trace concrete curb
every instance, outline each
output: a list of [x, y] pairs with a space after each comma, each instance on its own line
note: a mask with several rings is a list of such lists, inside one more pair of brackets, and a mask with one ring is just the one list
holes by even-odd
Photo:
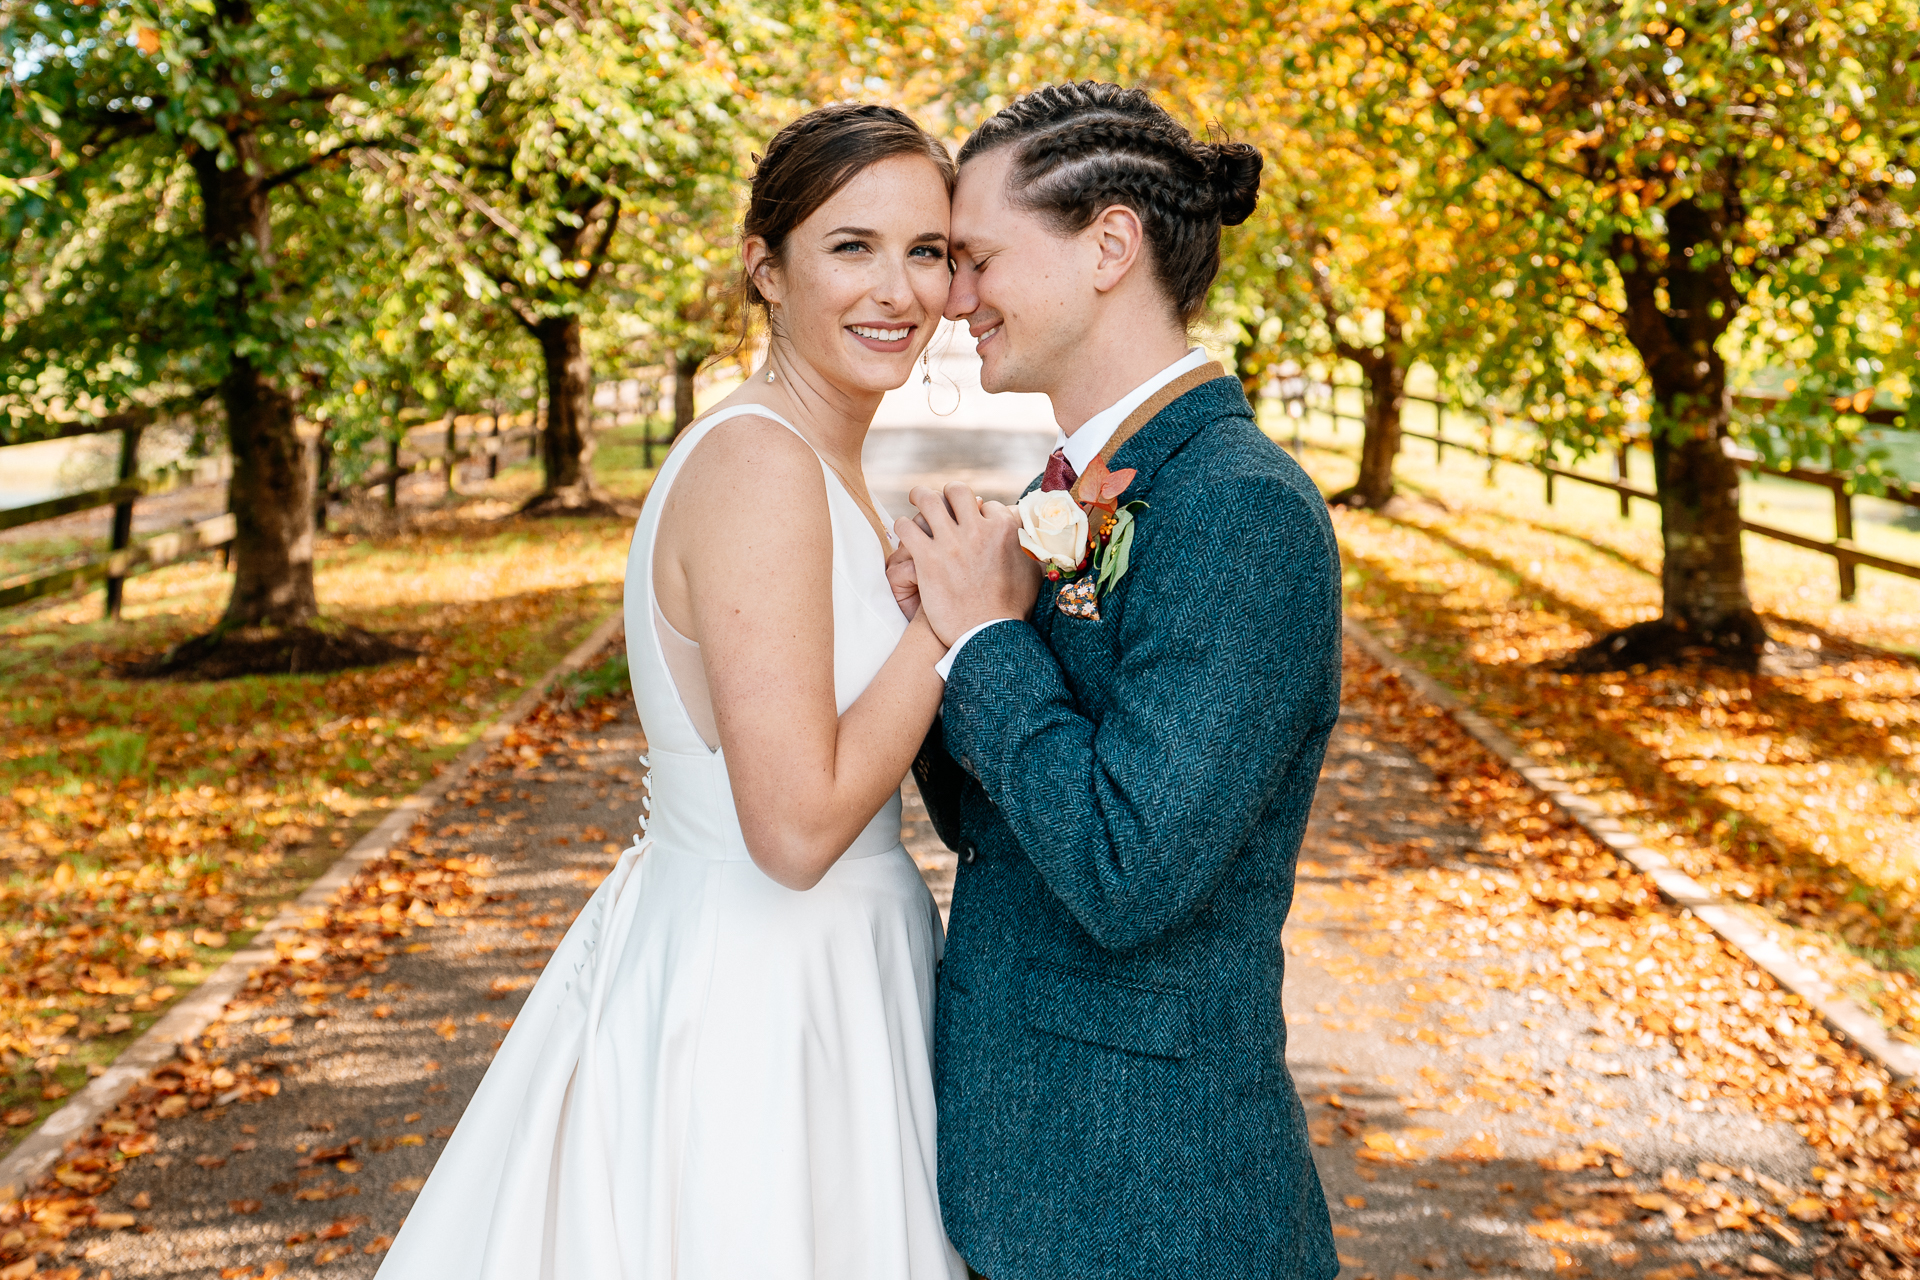
[[1750, 920], [1745, 911], [1723, 899], [1674, 866], [1666, 856], [1640, 843], [1614, 818], [1533, 757], [1453, 693], [1398, 655], [1361, 623], [1349, 616], [1344, 621], [1345, 634], [1364, 652], [1446, 711], [1464, 730], [1562, 810], [1570, 820], [1651, 878], [1663, 896], [1696, 916], [1726, 942], [1808, 1003], [1830, 1028], [1884, 1068], [1897, 1082], [1910, 1083], [1920, 1077], [1920, 1048], [1895, 1041], [1872, 1012], [1837, 990], [1825, 977], [1792, 956], [1779, 942]]
[[276, 960], [275, 939], [297, 929], [311, 914], [323, 909], [363, 865], [385, 855], [450, 790], [459, 785], [502, 739], [533, 711], [555, 681], [586, 666], [622, 628], [623, 612], [617, 611], [597, 625], [587, 638], [524, 692], [472, 744], [419, 790], [399, 801], [391, 812], [257, 932], [247, 948], [233, 955], [119, 1055], [102, 1075], [93, 1079], [0, 1162], [0, 1204], [26, 1194], [64, 1154], [67, 1142], [87, 1132], [157, 1066], [173, 1057], [179, 1044], [203, 1032], [242, 988], [254, 969]]

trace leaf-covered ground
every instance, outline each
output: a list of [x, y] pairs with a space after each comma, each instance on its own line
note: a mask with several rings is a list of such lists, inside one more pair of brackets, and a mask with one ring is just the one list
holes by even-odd
[[400, 796], [412, 790], [617, 604], [630, 528], [625, 521], [493, 519], [532, 478], [522, 469], [503, 474], [493, 493], [452, 509], [416, 512], [389, 536], [327, 535], [318, 544], [317, 590], [328, 615], [395, 636], [418, 652], [412, 660], [363, 671], [200, 684], [117, 680], [112, 665], [192, 635], [215, 621], [231, 578], [206, 558], [130, 581], [123, 624], [98, 622], [98, 592], [0, 618], [0, 865], [0, 1151], [7, 1148], [206, 974]]
[[[394, 851], [361, 869], [334, 903], [276, 942], [277, 960], [255, 972], [221, 1017], [145, 1080], [28, 1195], [0, 1207], [0, 1276], [108, 1280], [112, 1275], [189, 1274], [250, 1280], [327, 1271], [370, 1275], [459, 1114], [456, 1106], [477, 1080], [545, 957], [622, 847], [599, 822], [622, 833], [638, 815], [637, 750], [623, 654], [555, 689]], [[624, 713], [620, 745], [601, 738]], [[494, 966], [472, 992], [474, 961]], [[533, 831], [543, 850], [532, 865], [525, 850]], [[529, 891], [529, 864], [546, 889]], [[551, 898], [556, 878], [568, 886], [567, 897]]]
[[[1901, 1036], [1920, 1035], [1920, 686], [1920, 583], [1862, 569], [1858, 599], [1839, 603], [1830, 560], [1750, 535], [1746, 540], [1751, 590], [1778, 649], [1755, 676], [1696, 669], [1577, 676], [1555, 673], [1549, 664], [1608, 629], [1658, 615], [1658, 529], [1649, 507], [1623, 522], [1609, 493], [1561, 482], [1556, 505], [1545, 505], [1537, 475], [1502, 467], [1498, 487], [1487, 487], [1482, 463], [1459, 457], [1440, 469], [1424, 448], [1402, 457], [1404, 497], [1385, 513], [1337, 512], [1349, 610], [1609, 807], [1645, 841], [1729, 898], [1752, 902], [1793, 930], [1792, 940], [1815, 966], [1837, 974]], [[1353, 465], [1345, 453], [1310, 447], [1304, 461], [1329, 490], [1349, 480]]]
[[[1674, 1280], [1700, 1271], [1667, 1246], [1705, 1240], [1723, 1260], [1788, 1250], [1823, 1279], [1909, 1280], [1920, 1273], [1920, 1098], [1832, 1035], [1813, 1013], [1691, 915], [1660, 900], [1652, 882], [1542, 802], [1542, 796], [1391, 673], [1349, 648], [1343, 702], [1365, 734], [1395, 744], [1432, 772], [1430, 829], [1440, 822], [1471, 833], [1463, 850], [1418, 835], [1369, 850], [1373, 865], [1321, 896], [1361, 921], [1350, 979], [1354, 1006], [1404, 1004], [1399, 1031], [1433, 1047], [1444, 1070], [1421, 1071], [1421, 1083], [1404, 1082], [1399, 1107], [1442, 1117], [1530, 1113], [1562, 1147], [1537, 1161], [1550, 1173], [1578, 1175], [1538, 1204], [1513, 1206], [1533, 1237], [1550, 1244], [1556, 1274], [1644, 1274]], [[1803, 1185], [1742, 1169], [1733, 1152], [1703, 1145], [1695, 1116], [1787, 1122], [1807, 1141], [1817, 1161]], [[1680, 1105], [1622, 1108], [1610, 1089], [1536, 1068], [1544, 1022], [1568, 1014], [1591, 1036], [1572, 1057], [1608, 1076], [1644, 1072]], [[1377, 1165], [1427, 1161], [1402, 1132], [1379, 1132], [1354, 1155]], [[1337, 821], [1379, 799], [1330, 770], [1320, 802]], [[1621, 1147], [1677, 1145], [1700, 1158], [1672, 1170], [1633, 1169]], [[1484, 1027], [1467, 1015], [1499, 991], [1539, 1013]], [[1502, 1156], [1490, 1131], [1427, 1163], [1485, 1164]], [[1317, 1144], [1354, 1116], [1338, 1099], [1314, 1114]], [[1301, 943], [1332, 920], [1301, 920]], [[1724, 1260], [1703, 1265], [1731, 1275]]]

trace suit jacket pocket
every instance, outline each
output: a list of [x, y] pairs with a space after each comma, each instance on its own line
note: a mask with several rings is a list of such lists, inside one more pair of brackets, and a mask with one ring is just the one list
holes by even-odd
[[1116, 981], [1031, 960], [1022, 975], [1022, 1002], [1028, 1027], [1068, 1039], [1153, 1057], [1184, 1059], [1192, 1052], [1192, 1013], [1186, 993], [1178, 989], [1156, 988]]

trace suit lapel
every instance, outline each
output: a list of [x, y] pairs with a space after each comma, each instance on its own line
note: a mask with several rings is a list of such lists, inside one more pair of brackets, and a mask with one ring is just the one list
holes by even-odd
[[1131, 413], [1114, 432], [1097, 456], [1103, 464], [1110, 464], [1120, 448], [1168, 407], [1192, 390], [1206, 383], [1226, 376], [1223, 366], [1211, 361], [1182, 375], [1158, 390]]
[[[1155, 473], [1192, 435], [1219, 417], [1253, 415], [1239, 382], [1226, 374], [1220, 363], [1210, 362], [1177, 378], [1144, 402], [1118, 427], [1098, 456], [1117, 470], [1127, 467], [1135, 469], [1136, 477], [1122, 496], [1123, 501], [1142, 497], [1150, 490]], [[1043, 580], [1033, 622], [1043, 637], [1050, 637], [1056, 618], [1056, 602], [1062, 583]], [[1022, 494], [1029, 494], [1039, 487], [1042, 477], [1036, 477]]]
[[1211, 363], [1164, 389], [1170, 391], [1194, 379], [1113, 447], [1110, 457], [1113, 470], [1134, 469], [1137, 476], [1120, 497], [1123, 502], [1146, 496], [1159, 469], [1197, 432], [1219, 419], [1235, 416], [1252, 417], [1252, 410], [1237, 379], [1226, 375], [1219, 364]]

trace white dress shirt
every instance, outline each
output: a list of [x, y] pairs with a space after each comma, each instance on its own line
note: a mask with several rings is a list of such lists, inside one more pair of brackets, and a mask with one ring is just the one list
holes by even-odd
[[[1169, 383], [1206, 363], [1210, 358], [1204, 347], [1194, 346], [1182, 357], [1142, 383], [1107, 408], [1089, 418], [1074, 433], [1057, 432], [1055, 448], [1063, 452], [1076, 476], [1083, 473], [1099, 455], [1117, 430], [1136, 409]], [[989, 627], [1013, 619], [996, 619], [972, 628], [960, 636], [934, 668], [943, 681], [949, 678], [952, 665], [964, 646], [977, 634]]]

